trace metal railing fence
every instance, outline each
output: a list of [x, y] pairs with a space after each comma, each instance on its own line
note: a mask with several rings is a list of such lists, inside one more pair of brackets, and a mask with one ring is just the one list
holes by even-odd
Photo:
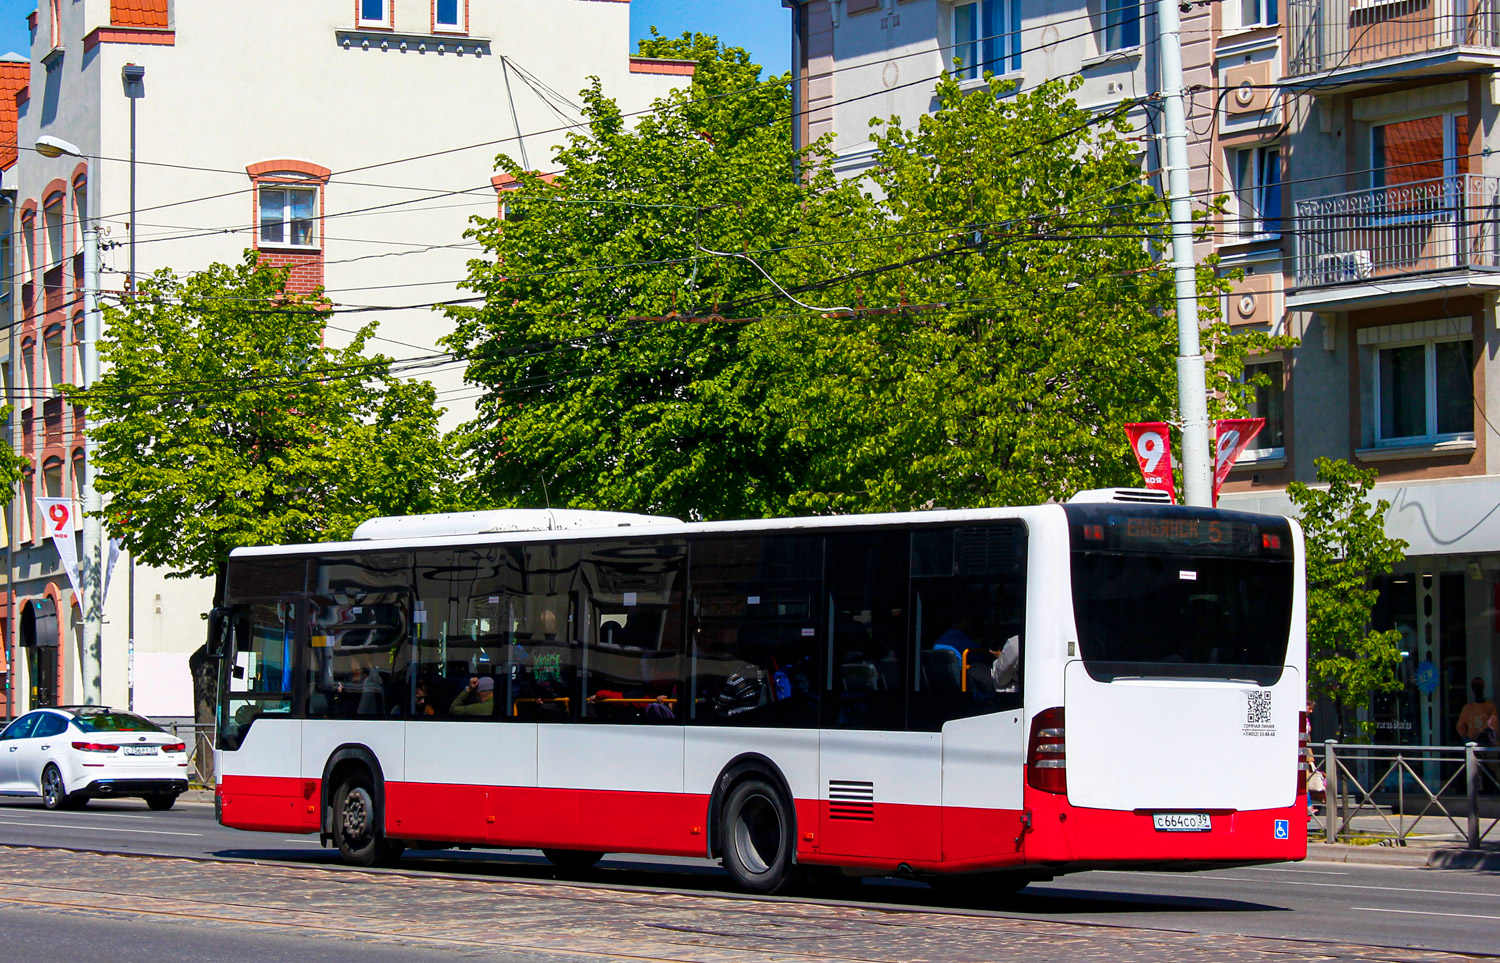
[[171, 722], [165, 726], [174, 736], [185, 743], [187, 747], [189, 770], [189, 782], [195, 788], [213, 788], [215, 781], [213, 756], [215, 745], [215, 724]]
[[1495, 0], [1290, 0], [1288, 7], [1289, 76], [1303, 76], [1361, 66], [1369, 63], [1459, 47], [1493, 48], [1500, 45], [1500, 3]]
[[1500, 176], [1461, 174], [1297, 200], [1294, 217], [1297, 242], [1295, 282], [1298, 288], [1376, 279], [1425, 272], [1465, 269], [1500, 270]]
[[1376, 836], [1401, 846], [1414, 836], [1460, 839], [1468, 849], [1478, 849], [1492, 834], [1500, 841], [1500, 802], [1488, 816], [1481, 812], [1481, 797], [1500, 790], [1500, 751], [1484, 749], [1473, 743], [1458, 747], [1344, 745], [1331, 740], [1321, 744], [1322, 758], [1315, 761], [1325, 781], [1322, 821], [1323, 838], [1328, 842]]

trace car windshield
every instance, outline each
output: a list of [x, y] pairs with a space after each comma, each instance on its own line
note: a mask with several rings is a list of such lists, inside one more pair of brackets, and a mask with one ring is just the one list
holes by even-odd
[[165, 732], [160, 727], [148, 720], [132, 713], [105, 710], [77, 713], [72, 720], [75, 726], [84, 732]]

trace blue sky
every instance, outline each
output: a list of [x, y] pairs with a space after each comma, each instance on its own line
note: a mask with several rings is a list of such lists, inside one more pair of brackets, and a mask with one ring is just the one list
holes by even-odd
[[[633, 39], [645, 36], [653, 24], [665, 35], [678, 35], [687, 30], [716, 34], [727, 43], [747, 48], [755, 59], [773, 73], [789, 70], [790, 44], [790, 14], [775, 0], [632, 0], [631, 13]], [[29, 43], [25, 18], [36, 6], [35, 0], [0, 0], [0, 52], [12, 51], [26, 53]]]

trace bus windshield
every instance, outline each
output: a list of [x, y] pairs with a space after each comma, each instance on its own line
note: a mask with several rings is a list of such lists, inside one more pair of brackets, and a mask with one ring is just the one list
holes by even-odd
[[1082, 658], [1089, 675], [1101, 681], [1138, 677], [1175, 677], [1241, 681], [1270, 686], [1279, 679], [1286, 660], [1291, 624], [1293, 569], [1290, 526], [1283, 519], [1186, 509], [1165, 515], [1159, 509], [1151, 515], [1124, 506], [1069, 506], [1074, 612]]

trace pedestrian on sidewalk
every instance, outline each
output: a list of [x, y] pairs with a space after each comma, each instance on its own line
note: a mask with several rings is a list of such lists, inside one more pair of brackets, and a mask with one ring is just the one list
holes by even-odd
[[1492, 784], [1486, 788], [1481, 779], [1480, 791], [1500, 789], [1500, 765], [1496, 759], [1496, 749], [1500, 742], [1500, 722], [1495, 703], [1485, 698], [1485, 684], [1483, 678], [1477, 677], [1471, 680], [1473, 699], [1463, 707], [1456, 725], [1457, 732], [1463, 741], [1476, 743], [1479, 748], [1478, 755], [1481, 761], [1481, 769], [1486, 771]]

